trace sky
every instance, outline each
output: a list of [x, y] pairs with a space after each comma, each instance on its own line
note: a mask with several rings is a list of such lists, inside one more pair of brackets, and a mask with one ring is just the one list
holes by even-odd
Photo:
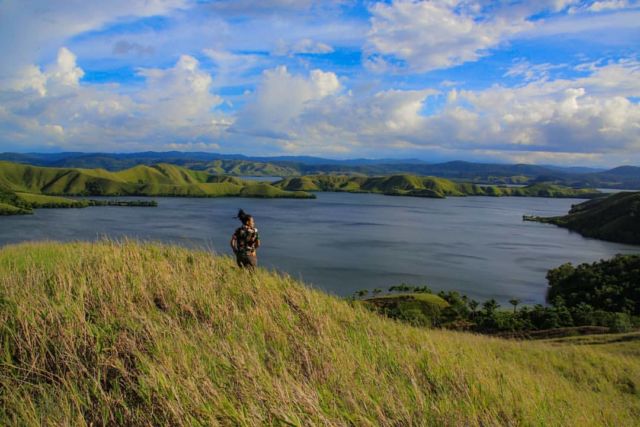
[[0, 152], [92, 152], [197, 151], [258, 156], [308, 155], [332, 158], [412, 158], [435, 162], [451, 160], [591, 166], [640, 165], [640, 0], [538, 0], [534, 1], [434, 0], [357, 1], [353, 0], [0, 0]]

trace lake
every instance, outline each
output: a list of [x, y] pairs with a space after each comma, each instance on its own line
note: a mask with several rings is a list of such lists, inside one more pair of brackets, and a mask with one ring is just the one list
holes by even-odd
[[552, 216], [566, 213], [571, 205], [583, 200], [569, 199], [468, 197], [441, 199], [384, 196], [372, 194], [318, 193], [316, 200], [213, 198], [157, 198], [158, 208], [94, 207], [82, 209], [38, 209], [35, 215], [0, 217], [0, 245], [28, 240], [94, 240], [102, 237], [117, 238], [127, 237], [175, 243], [190, 247], [200, 247], [222, 254], [230, 254], [229, 238], [239, 223], [234, 217], [239, 207], [254, 215], [263, 245], [259, 252], [259, 264], [286, 272], [330, 293], [346, 296], [360, 289], [386, 288], [396, 284], [428, 285], [435, 290], [456, 290], [480, 300], [495, 298], [503, 303], [515, 296], [527, 303], [544, 303], [547, 270], [566, 262], [591, 262], [620, 253], [639, 253], [640, 247], [588, 239], [557, 226], [522, 221], [522, 215]]

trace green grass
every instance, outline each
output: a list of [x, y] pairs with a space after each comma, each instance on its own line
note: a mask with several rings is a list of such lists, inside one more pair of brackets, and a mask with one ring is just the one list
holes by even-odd
[[609, 334], [575, 336], [546, 340], [547, 343], [558, 345], [569, 345], [592, 346], [596, 347], [600, 350], [609, 352], [615, 354], [620, 355], [620, 354], [640, 359], [640, 332], [633, 332], [629, 333]]
[[21, 193], [19, 192], [15, 194], [27, 203], [33, 208], [60, 207], [87, 207], [87, 202], [60, 197], [29, 193]]
[[0, 215], [12, 215], [27, 214], [32, 213], [30, 210], [18, 207], [11, 204], [0, 202]]
[[370, 298], [371, 300], [376, 299], [392, 300], [395, 299], [403, 299], [408, 298], [434, 305], [438, 306], [442, 308], [449, 306], [448, 302], [436, 294], [419, 292], [420, 293], [400, 293], [381, 295]]
[[0, 254], [0, 425], [356, 425], [360, 426], [467, 425], [623, 426], [636, 424], [640, 416], [640, 359], [594, 346], [535, 342], [518, 342], [469, 334], [416, 328], [378, 316], [365, 308], [309, 288], [287, 276], [260, 269], [254, 274], [236, 269], [233, 260], [203, 252], [153, 244], [104, 242], [96, 243], [34, 243], [2, 247]]

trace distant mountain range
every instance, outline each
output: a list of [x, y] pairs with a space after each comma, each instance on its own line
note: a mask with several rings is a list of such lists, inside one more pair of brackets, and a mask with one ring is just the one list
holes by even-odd
[[266, 176], [296, 176], [316, 174], [338, 174], [372, 176], [395, 174], [410, 174], [440, 177], [469, 182], [491, 184], [532, 184], [545, 182], [581, 188], [601, 188], [640, 189], [640, 166], [621, 166], [610, 170], [582, 167], [564, 167], [549, 165], [475, 163], [463, 161], [454, 161], [435, 164], [416, 159], [359, 159], [337, 160], [305, 156], [253, 157], [236, 154], [225, 154], [198, 152], [171, 152], [113, 153], [0, 153], [0, 160], [50, 167], [83, 168], [101, 168], [111, 171], [117, 171], [140, 165], [167, 163], [204, 171], [212, 174], [241, 176], [245, 175]]

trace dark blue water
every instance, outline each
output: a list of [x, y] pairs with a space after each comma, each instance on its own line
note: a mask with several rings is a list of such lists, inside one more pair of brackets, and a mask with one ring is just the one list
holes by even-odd
[[83, 209], [41, 209], [31, 216], [0, 217], [0, 244], [31, 240], [94, 240], [104, 236], [112, 238], [129, 237], [176, 243], [191, 247], [204, 247], [218, 253], [231, 254], [228, 244], [231, 234], [239, 224], [234, 217], [239, 207], [254, 215], [263, 243], [259, 256], [260, 264], [287, 272], [327, 291], [346, 296], [360, 289], [386, 288], [403, 282], [416, 285], [427, 285], [436, 290], [457, 290], [478, 299], [495, 298], [503, 302], [515, 296], [528, 303], [544, 302], [547, 270], [566, 262], [591, 262], [620, 253], [639, 253], [640, 247], [588, 239], [556, 226], [522, 221], [522, 214], [546, 216], [565, 214], [576, 199], [510, 198], [475, 197], [438, 199], [395, 197], [369, 194], [319, 193], [316, 200], [222, 198], [214, 199], [158, 198], [159, 208], [94, 207]]

